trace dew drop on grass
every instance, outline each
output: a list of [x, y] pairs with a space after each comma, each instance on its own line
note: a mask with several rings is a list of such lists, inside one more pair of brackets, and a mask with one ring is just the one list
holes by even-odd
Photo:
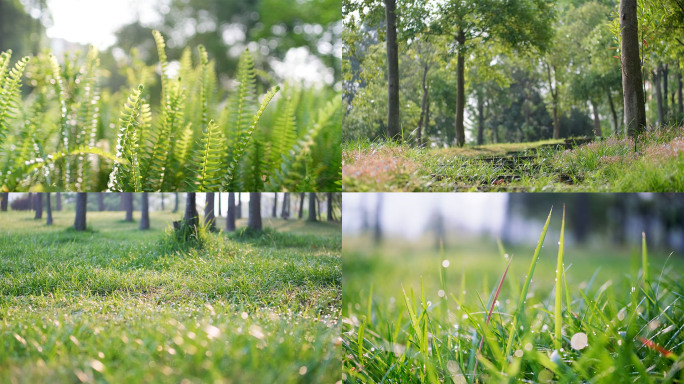
[[533, 345], [530, 343], [526, 343], [524, 347], [525, 350], [529, 352], [530, 351], [533, 349]]
[[444, 290], [441, 290], [441, 288], [438, 292], [438, 296], [440, 297], [444, 297], [445, 295], [445, 294]]
[[463, 320], [467, 320], [468, 319], [468, 315], [467, 314], [463, 314], [462, 317]]
[[301, 368], [300, 366], [299, 373], [300, 375], [304, 375], [306, 374], [308, 370], [306, 366], [302, 366]]
[[104, 367], [103, 363], [97, 360], [92, 360], [90, 364], [93, 369], [99, 372], [101, 372], [103, 371], [105, 367]]
[[523, 356], [523, 351], [519, 349], [515, 351], [514, 356], [519, 358]]
[[450, 263], [448, 260], [443, 260], [442, 265], [442, 267], [446, 268], [449, 267]]
[[579, 333], [574, 334], [571, 339], [571, 347], [576, 350], [580, 350], [588, 346], [588, 339], [586, 334], [582, 332], [577, 332]]
[[558, 350], [554, 350], [550, 356], [550, 360], [555, 363], [557, 364], [561, 362], [561, 357]]
[[241, 317], [243, 320], [247, 320], [249, 316], [247, 312], [243, 312], [241, 313]]

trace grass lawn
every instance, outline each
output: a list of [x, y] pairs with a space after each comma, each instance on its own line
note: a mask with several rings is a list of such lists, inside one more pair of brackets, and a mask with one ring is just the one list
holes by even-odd
[[73, 224], [73, 212], [55, 212], [55, 226], [46, 227], [44, 221], [34, 221], [29, 213], [3, 211], [0, 215], [0, 383], [68, 382], [279, 383], [299, 382], [334, 383], [340, 380], [341, 355], [339, 317], [341, 302], [341, 229], [339, 223], [307, 223], [300, 221], [265, 220], [265, 226], [274, 228], [261, 234], [208, 234], [204, 248], [173, 252], [164, 231], [177, 216], [166, 212], [151, 212], [152, 230], [143, 232], [137, 229], [138, 223], [123, 222], [123, 212], [87, 212], [90, 231], [79, 233], [66, 229]]
[[478, 191], [547, 192], [599, 191], [624, 192], [673, 192], [684, 191], [684, 127], [647, 132], [637, 140], [636, 151], [634, 141], [629, 139], [610, 138], [574, 146], [572, 141], [552, 140], [530, 143], [497, 144], [459, 148], [424, 149], [383, 142], [375, 143], [362, 142], [346, 143], [343, 150], [343, 185], [345, 191]]
[[[501, 251], [495, 240], [484, 238], [451, 238], [449, 247], [442, 251], [434, 249], [432, 239], [417, 244], [391, 239], [380, 245], [374, 245], [369, 237], [343, 238], [343, 314], [344, 380], [349, 383], [366, 382], [408, 383], [427, 382], [458, 383], [488, 382], [559, 382], [563, 383], [680, 382], [684, 379], [684, 314], [683, 257], [665, 250], [651, 250], [647, 252], [648, 277], [643, 272], [642, 248], [616, 248], [608, 246], [565, 247], [560, 281], [556, 276], [559, 239], [548, 236], [545, 241], [534, 270], [529, 272], [536, 246], [515, 246]], [[509, 260], [503, 253], [513, 256], [506, 277], [501, 280]], [[558, 290], [560, 306], [554, 305]]]

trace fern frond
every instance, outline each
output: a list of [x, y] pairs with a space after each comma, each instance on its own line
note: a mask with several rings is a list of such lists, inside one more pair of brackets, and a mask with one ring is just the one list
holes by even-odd
[[225, 166], [224, 162], [225, 142], [224, 136], [217, 124], [213, 120], [208, 123], [206, 131], [201, 139], [200, 149], [195, 154], [195, 158], [192, 164], [193, 173], [187, 183], [191, 190], [196, 190], [201, 192], [218, 190], [221, 186], [221, 179], [222, 171]]
[[[78, 113], [77, 118], [79, 130], [77, 131], [73, 146], [84, 146], [82, 145], [94, 146], [97, 133], [99, 114], [99, 89], [96, 78], [99, 65], [98, 50], [91, 46], [86, 62], [80, 84], [83, 91], [79, 100], [80, 107]], [[88, 187], [90, 164], [87, 156], [83, 155], [75, 158], [71, 168], [76, 170], [77, 175], [76, 180], [76, 190], [81, 191], [87, 191]]]
[[203, 132], [207, 130], [208, 118], [208, 73], [208, 65], [209, 65], [207, 52], [203, 45], [199, 45], [200, 60], [201, 72], [200, 84], [201, 90], [200, 89], [201, 105], [201, 128]]
[[290, 97], [284, 101], [284, 105], [273, 127], [271, 135], [271, 146], [269, 156], [269, 161], [272, 169], [279, 169], [284, 156], [288, 153], [289, 149], [295, 144], [297, 137], [297, 128], [294, 113], [294, 103]]
[[246, 50], [240, 57], [236, 74], [238, 85], [236, 92], [228, 100], [226, 124], [226, 135], [229, 140], [229, 147], [234, 146], [236, 142], [240, 141], [249, 129], [252, 116], [257, 112], [257, 106], [256, 77], [254, 67], [254, 62], [249, 50]]
[[259, 109], [253, 117], [252, 123], [244, 134], [238, 137], [234, 147], [232, 148], [232, 156], [229, 157], [228, 166], [226, 170], [223, 186], [230, 190], [234, 187], [234, 179], [238, 165], [243, 156], [252, 135], [257, 126], [260, 118], [266, 108], [274, 96], [281, 88], [277, 86], [270, 90], [265, 94]]
[[174, 151], [169, 159], [169, 168], [165, 171], [162, 183], [162, 190], [179, 190], [179, 181], [186, 180], [185, 173], [185, 165], [189, 163], [189, 159], [191, 151], [194, 132], [192, 128], [192, 123], [188, 123], [176, 142]]
[[157, 30], [153, 30], [153, 35], [157, 49], [158, 57], [159, 55], [161, 78], [161, 103], [167, 103], [168, 81], [168, 64], [167, 57], [165, 51], [165, 47], [166, 47], [164, 39], [161, 33]]
[[[21, 79], [24, 69], [29, 61], [29, 57], [24, 57], [15, 64], [14, 68], [11, 69], [7, 75], [3, 76], [0, 91], [0, 146], [3, 142], [9, 129], [9, 120], [14, 117], [16, 112], [19, 108], [20, 92], [20, 88], [22, 83]], [[2, 64], [3, 68], [3, 75], [8, 63], [10, 55], [6, 53], [6, 58]]]
[[109, 189], [113, 191], [131, 191], [136, 192], [141, 191], [141, 186], [140, 167], [138, 159], [138, 152], [139, 144], [138, 131], [142, 110], [142, 97], [143, 85], [139, 85], [138, 89], [132, 91], [121, 113], [119, 122], [120, 130], [118, 137], [116, 151], [116, 157], [126, 160], [126, 163], [120, 162], [115, 163], [112, 171], [110, 174]]

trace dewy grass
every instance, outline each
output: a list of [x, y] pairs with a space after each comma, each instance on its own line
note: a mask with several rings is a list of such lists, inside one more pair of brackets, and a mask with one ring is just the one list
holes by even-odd
[[[500, 284], [492, 293], [493, 305], [485, 305], [475, 292], [489, 276], [500, 276], [499, 257], [495, 246], [483, 248], [479, 239], [462, 248], [455, 245], [443, 253], [413, 247], [410, 252], [393, 243], [371, 249], [350, 238], [344, 250], [343, 317], [344, 383], [401, 383], [438, 382], [442, 383], [553, 382], [565, 383], [588, 382], [594, 383], [651, 382], [675, 383], [684, 381], [684, 325], [681, 321], [684, 316], [682, 277], [684, 262], [676, 258], [665, 260], [658, 250], [649, 252], [645, 265], [643, 253], [638, 268], [664, 268], [658, 277], [650, 272], [651, 285], [658, 288], [649, 293], [643, 286], [643, 271], [637, 270], [625, 275], [624, 250], [608, 248], [592, 253], [583, 248], [567, 251], [564, 236], [564, 225], [562, 220], [558, 259], [547, 260], [539, 242], [529, 268], [513, 261], [506, 277], [510, 284]], [[562, 295], [565, 288], [565, 308], [557, 304]], [[414, 288], [422, 290], [417, 301], [412, 292]], [[591, 265], [603, 267], [591, 276]], [[449, 257], [459, 254], [461, 266]], [[517, 277], [525, 281], [521, 286], [515, 285]], [[547, 218], [541, 238], [550, 225]], [[462, 276], [471, 275], [466, 285]], [[563, 266], [570, 260], [573, 268]], [[439, 273], [434, 267], [439, 259]], [[602, 284], [598, 281], [613, 276]], [[506, 251], [521, 251], [515, 247]]]

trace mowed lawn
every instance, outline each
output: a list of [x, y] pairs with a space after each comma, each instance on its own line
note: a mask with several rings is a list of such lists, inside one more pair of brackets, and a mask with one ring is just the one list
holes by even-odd
[[[339, 223], [307, 223], [303, 221], [265, 219], [266, 230], [263, 235], [209, 234], [204, 248], [175, 251], [165, 232], [180, 215], [157, 211], [151, 214], [152, 230], [138, 231], [138, 222], [126, 223], [123, 212], [87, 212], [90, 231], [79, 233], [67, 229], [73, 224], [73, 212], [55, 212], [55, 225], [46, 228], [44, 220], [36, 221], [30, 212], [1, 212], [0, 217], [0, 383], [76, 382], [269, 383], [309, 382], [334, 383], [341, 379], [341, 341], [338, 321], [341, 305], [341, 229]], [[224, 227], [223, 218], [218, 218], [219, 227]]]

